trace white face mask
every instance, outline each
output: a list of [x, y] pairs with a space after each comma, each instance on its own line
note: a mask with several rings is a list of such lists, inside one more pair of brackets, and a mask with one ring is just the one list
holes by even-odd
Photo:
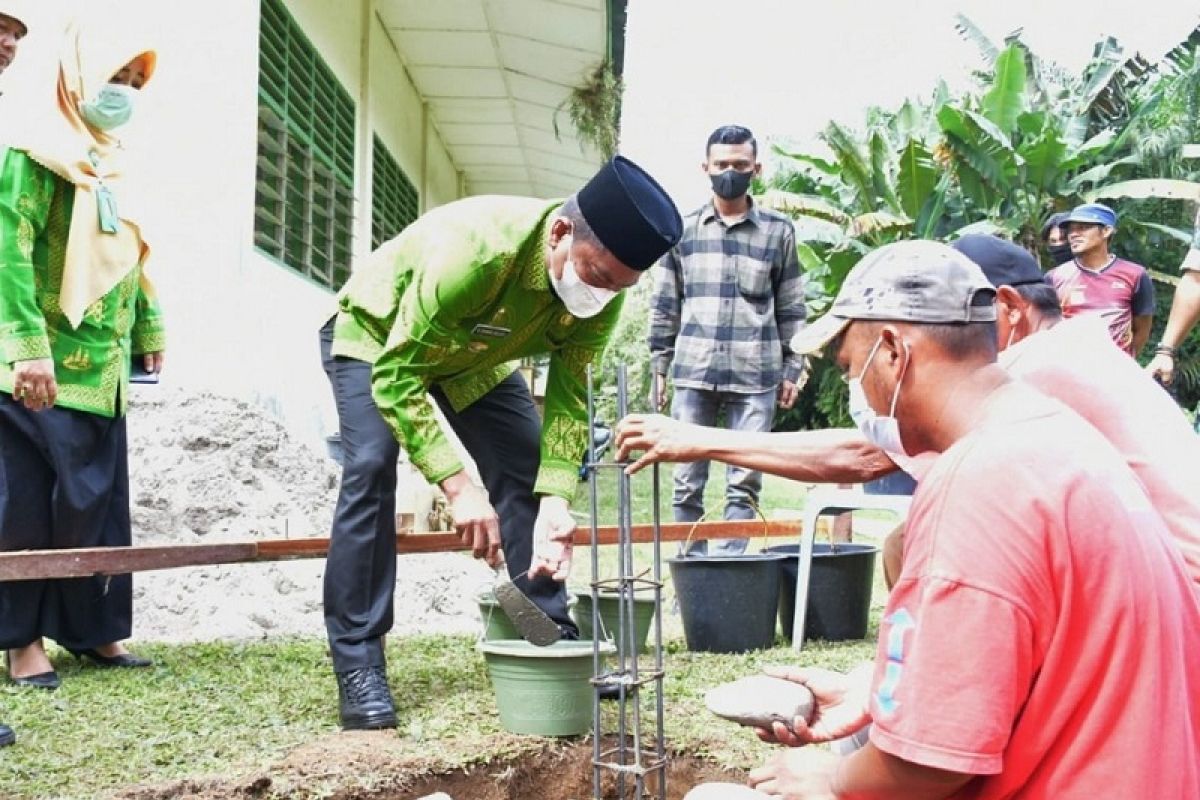
[[[586, 319], [597, 315], [618, 293], [612, 290], [594, 287], [584, 282], [579, 275], [575, 265], [569, 256], [563, 267], [561, 278], [557, 278], [550, 271], [550, 280], [555, 292], [571, 314], [578, 318]], [[568, 236], [568, 253], [572, 242]]]
[[[873, 347], [859, 376], [848, 381], [849, 391], [849, 412], [856, 425], [866, 438], [878, 447], [888, 452], [900, 455], [909, 455], [902, 444], [897, 420], [894, 415], [898, 400], [901, 384], [908, 365], [907, 358], [892, 399], [888, 416], [878, 415], [868, 402], [861, 381], [877, 352], [882, 341], [881, 336]], [[904, 343], [906, 354], [909, 354], [908, 344]]]
[[109, 83], [100, 90], [95, 99], [82, 103], [79, 108], [81, 115], [89, 124], [102, 131], [108, 131], [124, 125], [130, 120], [138, 90], [129, 85]]

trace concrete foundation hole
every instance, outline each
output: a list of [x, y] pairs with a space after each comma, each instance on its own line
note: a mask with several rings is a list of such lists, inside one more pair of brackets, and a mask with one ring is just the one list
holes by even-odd
[[[592, 747], [590, 743], [581, 743], [565, 749], [546, 752], [508, 761], [497, 761], [470, 769], [424, 777], [402, 792], [377, 795], [372, 800], [511, 800], [593, 800]], [[680, 800], [695, 785], [708, 781], [743, 781], [744, 776], [722, 770], [713, 764], [685, 756], [673, 756], [667, 770], [667, 800]], [[621, 800], [613, 776], [606, 774], [602, 790], [604, 800]], [[624, 798], [633, 798], [633, 783], [628, 778]], [[656, 790], [646, 797], [658, 798]]]

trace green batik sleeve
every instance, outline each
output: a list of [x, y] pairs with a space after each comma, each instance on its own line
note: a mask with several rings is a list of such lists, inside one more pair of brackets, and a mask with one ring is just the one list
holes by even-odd
[[[463, 465], [436, 417], [433, 405], [427, 393], [440, 362], [468, 344], [461, 321], [481, 308], [509, 277], [505, 264], [481, 263], [470, 241], [430, 241], [431, 237], [413, 243], [423, 264], [400, 299], [395, 320], [382, 353], [376, 359], [372, 373], [373, 397], [383, 418], [407, 452], [412, 463], [430, 483], [437, 483], [463, 469]], [[402, 251], [396, 257], [407, 258]]]
[[164, 351], [166, 346], [165, 330], [161, 308], [156, 298], [149, 296], [139, 285], [135, 309], [135, 321], [131, 331], [132, 354], [156, 353]]
[[546, 391], [541, 447], [541, 460], [534, 493], [559, 496], [572, 501], [579, 479], [579, 468], [588, 445], [586, 368], [599, 359], [618, 320], [624, 295], [617, 297], [596, 317], [578, 322], [575, 331], [562, 348], [551, 354]]
[[33, 255], [35, 241], [44, 229], [53, 192], [53, 174], [36, 164], [25, 153], [0, 147], [0, 358], [10, 365], [18, 361], [51, 358], [51, 351], [45, 320], [37, 300]]

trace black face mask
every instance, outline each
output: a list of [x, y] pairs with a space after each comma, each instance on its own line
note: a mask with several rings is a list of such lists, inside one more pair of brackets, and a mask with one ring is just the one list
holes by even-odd
[[1072, 260], [1073, 256], [1070, 245], [1067, 242], [1062, 244], [1047, 247], [1047, 251], [1050, 255], [1055, 266]]
[[741, 172], [733, 169], [729, 169], [714, 175], [710, 174], [710, 179], [714, 193], [723, 199], [732, 200], [740, 197], [746, 194], [753, 176], [753, 171]]

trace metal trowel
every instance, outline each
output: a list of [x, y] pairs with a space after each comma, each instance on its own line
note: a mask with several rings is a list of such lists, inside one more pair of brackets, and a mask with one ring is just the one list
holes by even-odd
[[539, 647], [546, 647], [558, 641], [562, 635], [561, 629], [554, 621], [514, 584], [509, 575], [506, 562], [501, 561], [496, 570], [496, 579], [493, 587], [493, 591], [498, 604], [508, 617], [516, 629], [525, 640]]

